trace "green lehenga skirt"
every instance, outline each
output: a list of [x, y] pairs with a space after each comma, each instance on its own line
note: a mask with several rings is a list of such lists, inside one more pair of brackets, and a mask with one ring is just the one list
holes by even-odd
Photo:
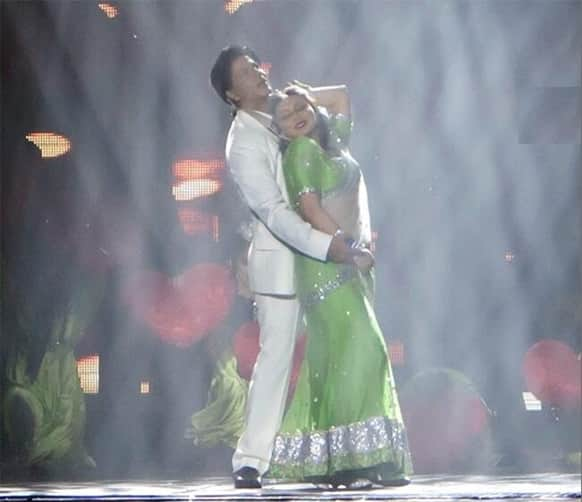
[[[347, 472], [358, 476], [389, 481], [412, 473], [411, 459], [386, 346], [373, 309], [373, 279], [371, 274], [364, 276], [354, 268], [297, 257], [301, 262], [297, 268], [298, 287], [305, 310], [308, 338], [304, 359], [294, 394], [287, 409], [280, 432], [275, 439], [270, 468], [266, 476], [272, 479], [322, 481]], [[236, 359], [228, 349], [216, 369], [207, 407], [193, 415], [188, 436], [197, 444], [213, 445], [223, 443], [233, 446], [242, 432], [247, 386], [236, 370]]]
[[362, 275], [353, 267], [320, 262], [298, 255], [297, 272], [298, 290], [305, 313], [308, 335], [305, 358], [294, 395], [286, 414], [280, 432], [276, 437], [268, 476], [277, 479], [302, 480], [329, 478], [346, 472], [359, 473], [366, 478], [387, 480], [400, 478], [413, 472], [410, 455], [387, 349], [373, 309], [373, 279], [371, 274]]

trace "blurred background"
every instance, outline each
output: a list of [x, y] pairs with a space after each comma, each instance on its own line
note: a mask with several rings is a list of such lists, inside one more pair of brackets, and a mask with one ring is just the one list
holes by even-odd
[[201, 444], [188, 434], [193, 415], [205, 408], [216, 362], [230, 350], [236, 356], [240, 378], [247, 378], [257, 350], [257, 335], [242, 281], [244, 247], [238, 229], [246, 214], [224, 166], [224, 142], [232, 115], [209, 86], [209, 71], [220, 49], [229, 43], [247, 44], [257, 52], [275, 88], [295, 78], [314, 85], [346, 83], [351, 91], [354, 125], [351, 147], [368, 183], [377, 262], [377, 313], [390, 349], [417, 472], [580, 470], [580, 358], [582, 335], [581, 18], [581, 0], [447, 0], [438, 2], [393, 0], [239, 0], [1, 1], [2, 325], [2, 479], [89, 476], [105, 478], [191, 476], [229, 473], [230, 445]]

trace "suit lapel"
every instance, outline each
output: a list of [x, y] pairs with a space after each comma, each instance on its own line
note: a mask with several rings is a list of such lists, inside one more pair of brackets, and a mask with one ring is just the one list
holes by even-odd
[[279, 137], [271, 129], [267, 127], [250, 113], [240, 110], [237, 114], [236, 120], [240, 120], [243, 125], [256, 130], [264, 135], [271, 160], [270, 167], [273, 172], [277, 183], [283, 195], [284, 201], [289, 202], [288, 195], [282, 169], [281, 154], [279, 147]]

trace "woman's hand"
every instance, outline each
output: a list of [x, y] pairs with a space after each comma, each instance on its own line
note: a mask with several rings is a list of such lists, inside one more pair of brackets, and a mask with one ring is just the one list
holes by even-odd
[[368, 273], [375, 263], [375, 259], [373, 255], [369, 249], [365, 248], [356, 248], [353, 260], [355, 264], [362, 273]]
[[346, 85], [323, 86], [315, 87], [298, 80], [293, 80], [290, 86], [300, 89], [308, 94], [314, 102], [316, 106], [320, 106], [326, 109], [332, 114], [342, 114], [350, 118], [350, 101], [348, 91]]

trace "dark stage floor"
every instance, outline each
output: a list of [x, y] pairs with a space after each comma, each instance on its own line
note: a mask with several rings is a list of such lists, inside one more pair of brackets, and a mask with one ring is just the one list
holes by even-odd
[[203, 478], [195, 480], [150, 481], [136, 480], [103, 482], [63, 483], [13, 483], [0, 485], [0, 500], [22, 501], [75, 500], [113, 501], [128, 500], [171, 501], [194, 500], [219, 501], [242, 500], [358, 500], [379, 500], [436, 501], [485, 500], [550, 501], [581, 498], [581, 478], [579, 474], [545, 473], [541, 474], [518, 476], [415, 476], [411, 485], [399, 488], [364, 490], [343, 490], [327, 491], [315, 489], [312, 485], [288, 484], [271, 484], [260, 490], [233, 490], [230, 478]]

